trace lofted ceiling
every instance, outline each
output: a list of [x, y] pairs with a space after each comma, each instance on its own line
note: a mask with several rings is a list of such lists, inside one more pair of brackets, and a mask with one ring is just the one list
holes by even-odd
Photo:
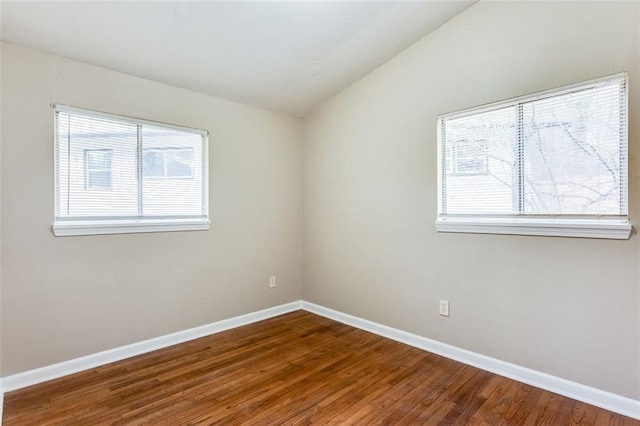
[[129, 74], [256, 106], [302, 117], [315, 106], [340, 91], [471, 5], [474, 1], [267, 1], [251, 2], [137, 1], [7, 1], [2, 2], [2, 39]]

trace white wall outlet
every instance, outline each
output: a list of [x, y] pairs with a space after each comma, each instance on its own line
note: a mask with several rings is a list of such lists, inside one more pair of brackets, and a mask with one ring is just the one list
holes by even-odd
[[443, 316], [449, 317], [450, 316], [449, 309], [449, 302], [445, 300], [440, 300], [439, 303], [439, 314]]
[[276, 276], [271, 276], [269, 279], [269, 288], [275, 288], [276, 286]]

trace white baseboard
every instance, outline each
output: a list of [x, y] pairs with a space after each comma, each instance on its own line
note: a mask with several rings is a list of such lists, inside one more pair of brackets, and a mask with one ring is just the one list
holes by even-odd
[[301, 301], [293, 302], [200, 326], [120, 347], [20, 373], [2, 378], [0, 388], [2, 392], [7, 392], [100, 366], [127, 358], [213, 334], [266, 319], [286, 313], [301, 309]]
[[520, 366], [473, 352], [424, 337], [386, 326], [308, 302], [302, 300], [302, 309], [310, 312], [369, 332], [436, 354], [524, 383], [630, 417], [640, 420], [640, 401], [629, 398]]
[[[4, 398], [4, 393], [124, 359], [266, 319], [300, 309], [403, 343], [521, 382], [640, 420], [640, 401], [632, 399], [493, 358], [400, 330], [304, 301], [296, 301], [282, 305], [247, 314], [109, 350], [5, 377], [0, 380], [0, 398]], [[0, 399], [0, 424], [1, 426], [3, 400]]]

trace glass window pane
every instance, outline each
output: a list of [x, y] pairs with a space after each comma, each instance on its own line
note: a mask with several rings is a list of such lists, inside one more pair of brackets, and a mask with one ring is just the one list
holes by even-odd
[[113, 120], [66, 112], [59, 112], [57, 121], [58, 161], [58, 216], [63, 217], [83, 217], [128, 216], [137, 214], [137, 183], [136, 162], [137, 126]]
[[111, 188], [111, 171], [88, 171], [87, 176], [87, 188]]
[[517, 209], [517, 188], [514, 188], [514, 152], [516, 148], [517, 124], [516, 109], [511, 107], [501, 109], [446, 121], [444, 131], [445, 136], [444, 147], [447, 168], [443, 181], [446, 197], [444, 201], [445, 212], [451, 214], [487, 214], [498, 213], [509, 214], [514, 212], [514, 201]]
[[164, 155], [163, 151], [159, 150], [151, 149], [145, 149], [143, 152], [143, 171], [144, 177], [164, 177], [165, 170], [164, 159]]
[[193, 150], [189, 149], [179, 150], [171, 149], [166, 151], [166, 157], [167, 177], [172, 177], [176, 178], [181, 177], [192, 177]]
[[181, 215], [189, 216], [202, 215], [203, 203], [202, 161], [203, 153], [203, 139], [201, 135], [189, 133], [163, 128], [148, 126], [144, 126], [142, 131], [143, 151], [161, 153], [163, 160], [163, 167], [162, 174], [155, 175], [163, 178], [144, 179], [142, 184], [143, 194], [143, 215], [148, 216]]
[[620, 191], [621, 184], [620, 109], [620, 91], [618, 86], [607, 86], [523, 104], [523, 131], [525, 152], [524, 179], [525, 213], [536, 214], [621, 214]]
[[87, 167], [92, 170], [111, 170], [111, 162], [112, 150], [85, 150], [86, 154], [87, 163]]
[[488, 173], [488, 159], [487, 140], [469, 140], [465, 139], [454, 143], [452, 149], [452, 154], [455, 159], [455, 173], [460, 174], [484, 174]]

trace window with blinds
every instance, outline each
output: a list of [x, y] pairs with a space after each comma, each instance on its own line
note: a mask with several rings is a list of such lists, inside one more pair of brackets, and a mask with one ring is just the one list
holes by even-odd
[[79, 235], [136, 232], [151, 232], [208, 229], [208, 182], [207, 131], [180, 127], [57, 105], [55, 109], [55, 148], [56, 208], [53, 229], [55, 235]]
[[580, 237], [628, 238], [631, 230], [627, 215], [627, 74], [620, 74], [511, 100], [440, 116], [438, 120], [438, 215], [436, 226], [439, 231], [573, 236]]

